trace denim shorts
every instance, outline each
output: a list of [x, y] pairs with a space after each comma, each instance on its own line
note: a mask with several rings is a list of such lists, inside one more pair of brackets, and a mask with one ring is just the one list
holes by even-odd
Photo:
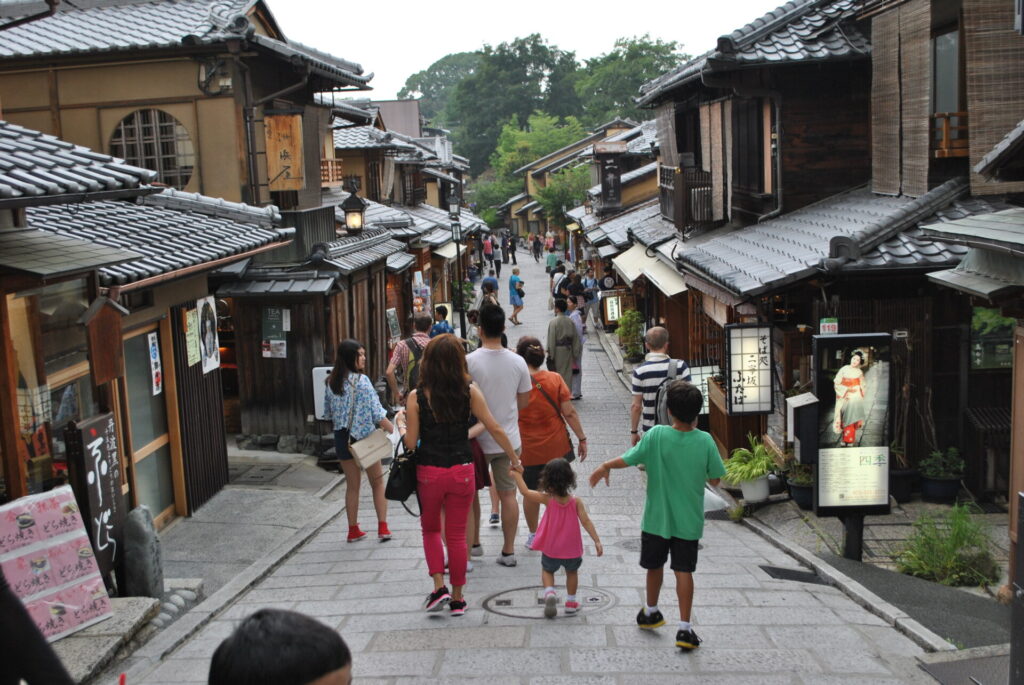
[[541, 563], [542, 569], [550, 573], [555, 573], [561, 566], [568, 572], [577, 572], [582, 563], [582, 557], [578, 557], [569, 559], [562, 559], [550, 557], [542, 553]]

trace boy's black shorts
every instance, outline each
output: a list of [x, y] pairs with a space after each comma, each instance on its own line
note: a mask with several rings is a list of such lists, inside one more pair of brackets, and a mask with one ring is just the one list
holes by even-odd
[[697, 562], [699, 541], [674, 538], [668, 539], [642, 531], [641, 538], [640, 567], [650, 570], [663, 568], [671, 552], [671, 570], [678, 572], [686, 572], [691, 573], [695, 571]]

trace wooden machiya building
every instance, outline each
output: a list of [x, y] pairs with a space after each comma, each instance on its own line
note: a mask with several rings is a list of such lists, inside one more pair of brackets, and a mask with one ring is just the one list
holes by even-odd
[[[1012, 127], [1023, 106], [998, 102], [998, 92], [1024, 94], [1024, 84], [1012, 82], [1020, 72], [1022, 39], [1012, 33], [1011, 8], [990, 0], [883, 2], [792, 2], [720, 39], [716, 48], [643, 86], [641, 101], [657, 112], [661, 161], [660, 206], [679, 231], [675, 260], [689, 289], [689, 353], [695, 357], [722, 358], [725, 324], [755, 322], [772, 325], [778, 392], [810, 386], [810, 344], [822, 318], [837, 318], [840, 333], [897, 332], [892, 372], [906, 384], [909, 402], [934, 418], [939, 446], [966, 445], [968, 410], [1008, 399], [1009, 374], [976, 373], [965, 366], [969, 355], [964, 303], [927, 280], [927, 273], [957, 264], [965, 254], [963, 247], [925, 239], [920, 226], [1005, 209], [1011, 186], [983, 182], [967, 165], [994, 145], [989, 121], [1006, 122], [999, 135]], [[739, 446], [747, 429], [764, 431], [778, 422], [723, 413], [712, 429], [724, 450]], [[922, 421], [912, 420], [906, 440], [907, 455], [916, 460], [931, 448]], [[1007, 73], [1001, 86], [965, 78], [965, 73]], [[995, 37], [991, 52], [978, 47]], [[976, 137], [987, 145], [975, 153]], [[884, 110], [902, 102], [898, 113]]]
[[0, 278], [3, 284], [4, 354], [0, 371], [4, 402], [0, 415], [0, 439], [4, 471], [4, 497], [12, 498], [49, 489], [66, 478], [68, 446], [64, 429], [71, 423], [91, 423], [108, 416], [118, 448], [118, 486], [128, 507], [147, 504], [160, 526], [174, 516], [191, 514], [227, 483], [227, 460], [222, 411], [217, 324], [221, 313], [206, 283], [210, 271], [288, 244], [291, 230], [277, 228], [279, 217], [274, 208], [257, 208], [149, 185], [155, 173], [5, 122], [0, 122], [0, 144], [20, 161], [17, 168], [0, 173], [0, 214], [5, 216], [0, 234]]

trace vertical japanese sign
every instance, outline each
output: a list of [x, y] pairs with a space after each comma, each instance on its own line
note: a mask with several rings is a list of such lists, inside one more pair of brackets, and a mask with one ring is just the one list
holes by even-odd
[[290, 309], [281, 307], [262, 307], [262, 337], [261, 341], [262, 357], [267, 358], [287, 358], [287, 338], [286, 334], [290, 329]]
[[64, 486], [50, 491], [22, 498], [0, 507], [0, 566], [12, 590], [22, 601], [36, 625], [48, 640], [53, 641], [111, 616], [112, 612], [108, 595], [83, 524], [83, 519], [71, 488]]
[[215, 302], [213, 296], [208, 296], [197, 301], [197, 308], [199, 312], [199, 334], [200, 354], [204, 375], [220, 367], [218, 327], [218, 322]]
[[891, 382], [890, 378], [891, 338], [889, 334], [842, 335], [816, 336], [812, 339], [814, 367], [814, 393], [819, 402], [818, 457], [815, 506], [817, 515], [868, 514], [888, 513], [889, 508], [889, 466]]
[[772, 327], [758, 324], [730, 324], [725, 327], [727, 342], [727, 368], [728, 402], [729, 414], [744, 414], [771, 413], [774, 408], [772, 347], [771, 343]]
[[156, 332], [150, 332], [147, 337], [151, 373], [152, 387], [152, 394], [155, 396], [161, 394], [163, 385], [162, 365], [161, 364], [158, 335]]
[[266, 114], [264, 120], [269, 191], [300, 190], [304, 188], [304, 164], [302, 114]]
[[105, 576], [119, 568], [122, 562], [124, 508], [121, 490], [121, 470], [115, 421], [112, 413], [107, 413], [76, 425], [72, 423], [65, 430], [70, 479], [78, 500], [81, 504], [88, 532], [94, 546], [100, 571]]
[[183, 310], [183, 314], [187, 359], [187, 364], [190, 367], [201, 361], [199, 313], [195, 308]]
[[701, 366], [690, 366], [691, 379], [691, 383], [699, 388], [703, 397], [703, 404], [699, 414], [705, 415], [709, 413], [708, 398], [708, 381], [711, 377], [720, 373], [720, 369], [718, 365], [705, 365]]

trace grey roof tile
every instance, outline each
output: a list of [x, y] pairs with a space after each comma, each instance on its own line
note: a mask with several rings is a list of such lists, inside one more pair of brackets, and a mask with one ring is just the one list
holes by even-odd
[[1022, 120], [1000, 140], [974, 167], [974, 171], [988, 178], [996, 176], [1000, 167], [1012, 157], [1024, 150], [1024, 120]]
[[[659, 163], [655, 161], [621, 175], [620, 182], [623, 186], [636, 180], [657, 172]], [[600, 195], [601, 191], [601, 184], [598, 184], [588, 189], [588, 194], [595, 197]]]
[[[252, 207], [252, 220], [237, 220], [244, 216], [238, 207], [231, 210], [236, 218], [216, 214], [223, 209], [214, 198], [196, 198], [185, 192], [175, 202], [164, 206], [147, 203], [141, 205], [124, 201], [102, 201], [28, 208], [28, 225], [59, 236], [88, 240], [99, 245], [129, 250], [141, 257], [119, 265], [99, 268], [101, 283], [106, 286], [128, 284], [145, 278], [236, 255], [283, 240], [291, 234], [291, 230], [274, 228], [262, 218], [261, 209]], [[192, 197], [192, 208], [187, 210], [186, 201]]]
[[60, 196], [76, 196], [66, 201], [81, 201], [90, 195], [113, 191], [124, 191], [128, 194], [140, 195], [159, 191], [149, 185], [157, 176], [156, 172], [127, 165], [124, 161], [59, 139], [55, 137], [0, 120], [0, 206], [16, 206], [51, 201]]
[[416, 149], [414, 145], [404, 142], [391, 133], [381, 130], [373, 126], [367, 125], [365, 126], [347, 126], [335, 128], [333, 132], [334, 145], [335, 149], [388, 149], [404, 151], [411, 151]]
[[385, 261], [392, 255], [405, 252], [405, 244], [393, 239], [388, 229], [368, 229], [355, 236], [345, 236], [327, 244], [328, 250], [326, 262], [338, 269], [342, 274], [347, 275], [381, 261]]

